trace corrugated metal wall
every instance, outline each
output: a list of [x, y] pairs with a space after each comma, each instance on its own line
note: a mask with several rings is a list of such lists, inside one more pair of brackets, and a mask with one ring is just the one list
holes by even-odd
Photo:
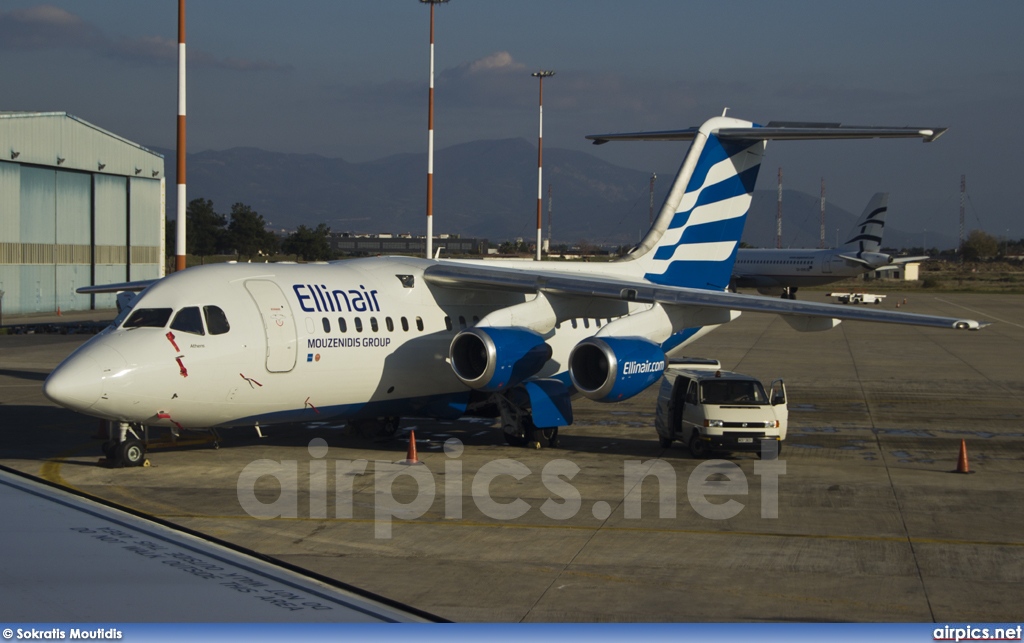
[[62, 112], [36, 115], [0, 114], [0, 153], [9, 146], [12, 161], [0, 161], [0, 279], [4, 314], [35, 313], [110, 308], [115, 306], [115, 295], [78, 295], [75, 290], [82, 286], [160, 277], [163, 258], [161, 243], [163, 223], [162, 157]]

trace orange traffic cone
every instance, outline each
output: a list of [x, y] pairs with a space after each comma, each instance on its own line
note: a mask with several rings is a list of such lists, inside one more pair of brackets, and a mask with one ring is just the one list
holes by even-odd
[[400, 463], [410, 465], [421, 464], [418, 460], [416, 447], [414, 430], [410, 430], [409, 435], [409, 443], [407, 453], [407, 458]]
[[62, 316], [61, 308], [58, 305], [56, 313], [57, 315], [58, 316]]
[[966, 474], [973, 473], [969, 468], [968, 459], [965, 441], [962, 438], [961, 442], [956, 473], [961, 473]]

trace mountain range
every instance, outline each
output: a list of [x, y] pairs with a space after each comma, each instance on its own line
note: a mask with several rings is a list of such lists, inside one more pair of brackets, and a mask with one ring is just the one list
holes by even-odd
[[[273, 230], [286, 230], [326, 223], [333, 232], [422, 234], [425, 230], [426, 153], [401, 154], [359, 164], [312, 154], [292, 154], [244, 147], [196, 153], [188, 155], [187, 186], [189, 198], [211, 199], [217, 212], [227, 213], [235, 202], [245, 203], [261, 214]], [[476, 141], [436, 150], [434, 165], [434, 231], [497, 241], [536, 238], [537, 147], [521, 138]], [[648, 227], [650, 173], [613, 165], [587, 153], [555, 148], [544, 150], [544, 229], [548, 227], [548, 185], [552, 187], [552, 243], [634, 244]], [[819, 243], [819, 198], [802, 192], [783, 191], [783, 246], [816, 248]], [[743, 238], [750, 246], [775, 247], [776, 190], [756, 190]], [[827, 203], [827, 245], [834, 244], [836, 233], [844, 237], [858, 215]], [[168, 177], [167, 210], [170, 219], [176, 211], [174, 150], [150, 148], [165, 156]], [[912, 246], [921, 236], [887, 227], [885, 246]], [[663, 202], [675, 172], [659, 172], [655, 187], [655, 209]], [[938, 235], [928, 235], [934, 246], [945, 247]]]

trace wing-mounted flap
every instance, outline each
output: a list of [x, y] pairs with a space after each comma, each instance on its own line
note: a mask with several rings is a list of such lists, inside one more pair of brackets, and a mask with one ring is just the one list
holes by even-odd
[[811, 332], [829, 330], [839, 325], [842, 320], [834, 318], [822, 317], [814, 317], [794, 315], [780, 315], [793, 329], [802, 332]]
[[558, 427], [572, 425], [573, 419], [570, 388], [560, 380], [551, 378], [528, 380], [523, 385], [529, 395], [532, 412], [532, 418], [534, 425], [540, 428]]

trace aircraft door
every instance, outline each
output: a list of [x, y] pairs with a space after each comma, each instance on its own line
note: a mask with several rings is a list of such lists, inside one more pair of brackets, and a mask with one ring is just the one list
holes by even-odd
[[831, 262], [831, 258], [828, 256], [821, 257], [822, 274], [832, 274]]
[[245, 285], [256, 304], [261, 316], [265, 332], [267, 350], [266, 367], [269, 372], [289, 372], [295, 367], [297, 355], [297, 338], [294, 320], [288, 301], [279, 286], [275, 282], [264, 280], [247, 280]]

